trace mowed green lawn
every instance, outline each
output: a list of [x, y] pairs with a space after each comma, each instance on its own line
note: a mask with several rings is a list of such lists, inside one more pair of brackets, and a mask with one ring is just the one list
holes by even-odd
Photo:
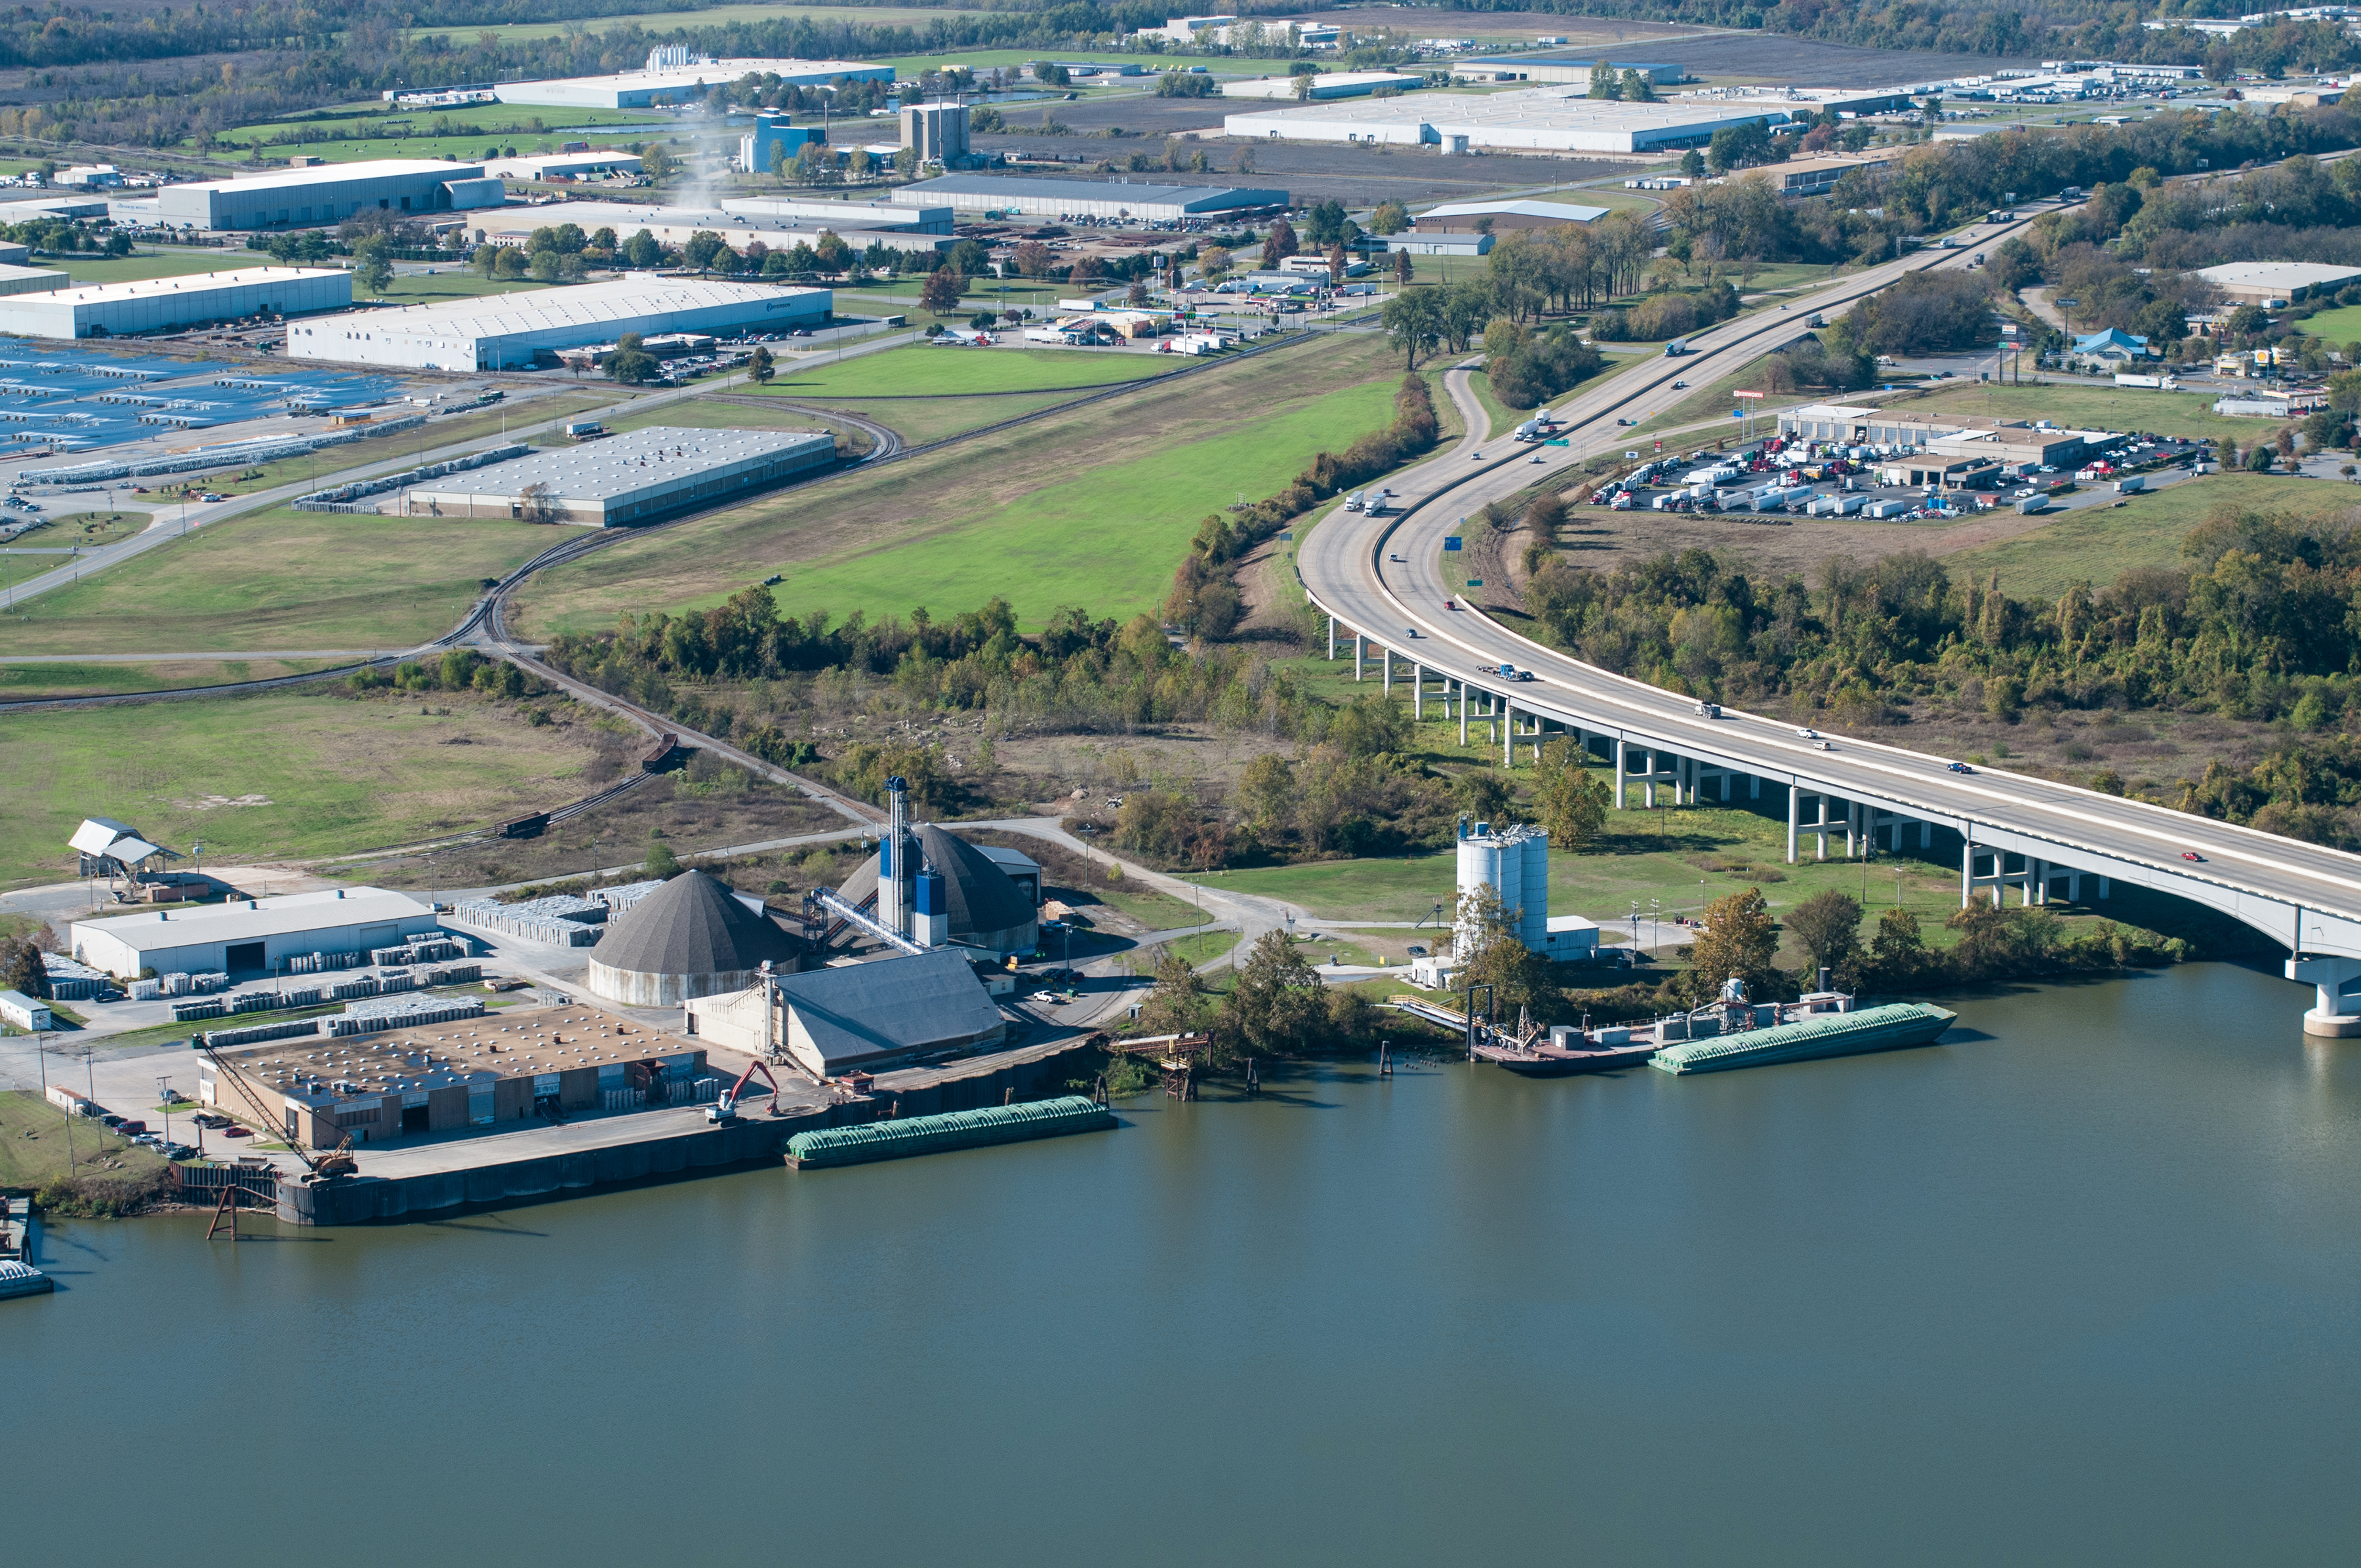
[[2320, 337], [2328, 343], [2340, 348], [2349, 342], [2361, 341], [2361, 306], [2345, 306], [2318, 313], [2301, 322], [2300, 327], [2307, 334]]
[[983, 394], [1101, 385], [1150, 378], [1174, 371], [1187, 362], [1120, 353], [1006, 348], [961, 348], [913, 345], [839, 361], [818, 358], [800, 363], [780, 358], [776, 378], [761, 390], [796, 398]]
[[2055, 598], [2079, 581], [2103, 587], [2135, 567], [2182, 565], [2181, 540], [2219, 506], [2323, 515], [2361, 506], [2361, 490], [2341, 481], [2231, 473], [2203, 477], [2132, 499], [2123, 507], [2104, 505], [2061, 513], [2058, 521], [2034, 532], [1943, 558], [1955, 580], [1971, 572], [1981, 578], [1997, 569], [2004, 591], [2016, 598]]
[[0, 700], [16, 701], [209, 685], [302, 674], [330, 665], [336, 661], [314, 658], [296, 660], [214, 660], [153, 663], [0, 663]]
[[920, 6], [862, 6], [850, 16], [841, 6], [808, 6], [744, 4], [709, 6], [691, 13], [677, 11], [595, 16], [585, 21], [515, 24], [467, 30], [470, 38], [479, 32], [491, 33], [506, 42], [556, 37], [574, 27], [599, 33], [632, 26], [661, 36], [689, 27], [702, 27], [809, 18], [821, 25], [848, 20], [862, 26], [907, 26], [923, 28], [928, 21], [946, 16], [945, 10]]
[[1176, 565], [1202, 518], [1244, 497], [1255, 500], [1282, 487], [1323, 446], [1341, 446], [1386, 422], [1393, 386], [1378, 382], [1350, 388], [1275, 413], [1248, 427], [1086, 472], [1001, 506], [944, 499], [952, 518], [928, 538], [872, 547], [855, 541], [853, 552], [818, 565], [784, 565], [785, 584], [774, 591], [783, 606], [796, 611], [825, 606], [838, 620], [857, 609], [900, 616], [922, 606], [939, 615], [973, 608], [996, 594], [1007, 598], [1027, 627], [1038, 627], [1060, 607], [1082, 606], [1095, 617], [1128, 618], [1162, 601]]
[[527, 726], [511, 705], [439, 696], [429, 715], [414, 698], [347, 698], [317, 687], [243, 699], [201, 699], [37, 714], [0, 720], [0, 816], [12, 829], [0, 839], [0, 885], [71, 880], [72, 861], [64, 842], [81, 817], [97, 813], [133, 821], [173, 849], [202, 839], [209, 864], [236, 864], [261, 858], [357, 852], [467, 828], [588, 793], [577, 777], [589, 753], [583, 725]]
[[171, 247], [140, 250], [126, 258], [81, 257], [61, 259], [45, 258], [37, 264], [44, 269], [61, 270], [75, 283], [107, 284], [211, 272], [224, 272], [276, 265], [269, 256], [238, 248]]
[[462, 619], [486, 576], [498, 576], [565, 537], [559, 529], [524, 523], [274, 511], [201, 529], [0, 617], [0, 652], [18, 653], [248, 652], [316, 648], [404, 648], [438, 637]]

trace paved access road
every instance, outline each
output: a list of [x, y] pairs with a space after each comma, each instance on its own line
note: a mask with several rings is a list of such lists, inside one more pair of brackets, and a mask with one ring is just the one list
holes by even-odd
[[[1642, 748], [1791, 787], [1790, 808], [1815, 817], [1827, 798], [1963, 832], [1976, 848], [1975, 872], [1988, 878], [1995, 851], [2025, 859], [2009, 876], [2075, 870], [2154, 887], [2222, 909], [2285, 942], [2297, 939], [2302, 950], [2361, 958], [2361, 857], [2050, 781], [1997, 771], [1949, 772], [1950, 760], [1857, 737], [1806, 738], [1783, 721], [1730, 709], [1701, 717], [1690, 699], [1583, 663], [1529, 640], [1457, 598], [1459, 584], [1446, 576], [1443, 542], [1464, 516], [1576, 464], [1586, 451], [1617, 448], [1615, 420], [1653, 409], [1675, 377], [1706, 386], [1800, 335], [1810, 313], [1837, 316], [1915, 269], [1960, 266], [2023, 225], [1980, 225], [1964, 249], [1921, 252], [1801, 295], [1784, 311], [1759, 312], [1692, 336], [1693, 355], [1634, 367], [1558, 405], [1573, 443], [1568, 448], [1523, 448], [1499, 438], [1477, 452], [1471, 441], [1394, 481], [1406, 510], [1381, 520], [1334, 510], [1305, 537], [1297, 565], [1312, 598], [1339, 623], [1457, 685], [1509, 702], [1521, 722], [1529, 716], [1605, 738], [1638, 762]], [[1446, 381], [1473, 430], [1487, 422], [1459, 370]], [[1502, 663], [1532, 673], [1531, 681], [1501, 678]]]

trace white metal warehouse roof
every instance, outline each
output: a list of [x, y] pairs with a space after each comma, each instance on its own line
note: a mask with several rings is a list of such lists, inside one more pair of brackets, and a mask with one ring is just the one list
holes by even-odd
[[369, 886], [235, 902], [225, 906], [142, 914], [73, 922], [75, 938], [87, 932], [102, 933], [136, 949], [189, 947], [361, 925], [377, 925], [433, 916], [432, 906], [403, 894]]
[[653, 314], [745, 303], [830, 291], [680, 279], [627, 279], [610, 282], [532, 291], [517, 294], [472, 298], [356, 315], [373, 331], [444, 335], [465, 338], [492, 338], [642, 317]]
[[415, 488], [416, 496], [513, 498], [533, 484], [544, 485], [555, 500], [610, 500], [664, 484], [675, 484], [725, 466], [796, 449], [818, 439], [834, 443], [828, 432], [647, 427], [500, 463]]

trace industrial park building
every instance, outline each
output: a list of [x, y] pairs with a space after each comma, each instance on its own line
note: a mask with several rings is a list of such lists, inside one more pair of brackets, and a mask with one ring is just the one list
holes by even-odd
[[[623, 242], [643, 229], [661, 244], [681, 247], [697, 233], [711, 233], [741, 255], [757, 240], [772, 249], [786, 249], [800, 242], [816, 246], [824, 233], [834, 233], [859, 252], [875, 244], [912, 258], [929, 258], [951, 247], [949, 208], [896, 209], [884, 204], [779, 203], [798, 212], [775, 214], [760, 211], [752, 200], [732, 200], [724, 211], [700, 208], [643, 207], [597, 202], [566, 202], [487, 214], [474, 232], [478, 243], [525, 246], [535, 230], [573, 223], [589, 234], [609, 226]], [[912, 224], [895, 223], [897, 211], [920, 214]], [[814, 217], [807, 209], [835, 208]], [[921, 233], [921, 223], [934, 225]]]
[[[1386, 71], [1320, 73], [1310, 77], [1306, 95], [1310, 101], [1325, 101], [1372, 94], [1381, 89], [1400, 93], [1423, 87], [1425, 77]], [[1233, 99], [1296, 100], [1300, 77], [1275, 77], [1224, 82], [1222, 89], [1223, 97]]]
[[807, 86], [824, 85], [845, 80], [891, 82], [895, 75], [891, 66], [855, 61], [763, 59], [729, 59], [699, 62], [653, 63], [669, 51], [662, 49], [651, 53], [651, 68], [615, 75], [500, 83], [493, 90], [503, 104], [581, 108], [645, 108], [686, 104], [698, 98], [712, 85], [736, 81], [749, 74], [775, 75], [783, 83]]
[[2274, 306], [2314, 294], [2332, 292], [2361, 277], [2361, 269], [2337, 265], [2290, 262], [2252, 262], [2225, 264], [2199, 269], [2196, 275], [2215, 285], [2233, 302]]
[[[830, 201], [783, 196], [727, 198], [719, 203], [719, 209], [742, 222], [769, 220], [796, 225], [817, 225], [836, 230], [881, 230], [947, 235], [952, 232], [956, 210], [949, 204], [930, 207], [883, 202]], [[650, 209], [686, 213], [688, 209]]]
[[610, 282], [457, 300], [437, 304], [333, 315], [290, 327], [286, 353], [294, 358], [465, 372], [524, 367], [554, 358], [558, 350], [615, 340], [624, 334], [780, 332], [823, 325], [831, 316], [832, 292], [827, 290], [636, 276]]
[[319, 953], [346, 953], [400, 945], [411, 937], [435, 933], [441, 928], [433, 907], [405, 894], [368, 886], [233, 902], [229, 905], [75, 921], [69, 935], [75, 959], [128, 981], [149, 970], [158, 974], [269, 971], [286, 959]]
[[728, 496], [764, 488], [835, 463], [835, 440], [829, 433], [649, 427], [463, 472], [412, 488], [407, 493], [408, 514], [577, 523], [598, 527], [631, 526], [694, 505], [710, 504]]
[[969, 107], [963, 104], [928, 103], [916, 104], [905, 104], [899, 110], [900, 147], [913, 151], [919, 164], [937, 164], [948, 169], [960, 169], [971, 154], [971, 119]]
[[556, 1113], [651, 1108], [711, 1097], [696, 1087], [706, 1073], [707, 1053], [641, 1023], [576, 1003], [341, 1036], [298, 1036], [214, 1051], [198, 1064], [198, 1102], [243, 1122], [258, 1123], [319, 1148], [482, 1128]]
[[1607, 215], [1610, 209], [1541, 199], [1495, 199], [1441, 204], [1416, 214], [1412, 225], [1419, 235], [1501, 233], [1519, 229], [1587, 224]]
[[1238, 137], [1439, 147], [1445, 152], [1509, 151], [1635, 153], [1659, 148], [1703, 144], [1721, 128], [1758, 124], [1771, 127], [1817, 115], [1846, 97], [1769, 89], [1759, 94], [1702, 94], [1652, 103], [1593, 100], [1559, 90], [1539, 89], [1488, 94], [1433, 93], [1351, 103], [1299, 104], [1286, 109], [1228, 115], [1224, 133]]
[[1036, 177], [998, 177], [982, 174], [952, 174], [895, 189], [891, 199], [896, 203], [917, 205], [951, 204], [960, 211], [1005, 211], [1040, 216], [1115, 218], [1141, 222], [1176, 222], [1191, 217], [1237, 214], [1265, 209], [1284, 209], [1289, 203], [1288, 192], [1282, 190], [1171, 186], [1114, 180], [1087, 181]]
[[952, 947], [779, 976], [738, 992], [695, 999], [685, 1003], [685, 1026], [688, 1034], [752, 1056], [781, 1052], [814, 1077], [824, 1080], [854, 1070], [874, 1070], [913, 1059], [994, 1047], [1005, 1037], [1006, 1021], [980, 980], [971, 955]]
[[423, 217], [433, 214], [499, 205], [506, 197], [500, 181], [487, 177], [482, 165], [423, 160], [387, 159], [289, 169], [242, 179], [162, 186], [156, 199], [160, 222], [215, 230], [245, 230], [337, 223], [368, 208]]
[[642, 169], [642, 158], [622, 148], [598, 148], [561, 153], [543, 153], [496, 159], [488, 164], [486, 171], [489, 177], [542, 182], [555, 177], [576, 178], [615, 173], [639, 174]]
[[239, 319], [260, 312], [287, 316], [347, 309], [351, 304], [351, 274], [341, 269], [268, 267], [53, 290], [44, 292], [0, 295], [0, 334], [66, 339], [181, 330], [207, 323]]

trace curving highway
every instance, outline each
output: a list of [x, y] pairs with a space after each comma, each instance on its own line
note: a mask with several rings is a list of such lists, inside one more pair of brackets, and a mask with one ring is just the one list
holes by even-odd
[[[2302, 954], [2288, 973], [2321, 988], [2305, 1028], [2318, 1034], [2361, 1034], [2361, 857], [2143, 803], [2004, 771], [1950, 772], [1950, 760], [1857, 737], [1805, 738], [1789, 723], [1727, 707], [1701, 716], [1694, 701], [1541, 646], [1468, 604], [1445, 573], [1444, 541], [1466, 516], [1577, 464], [1586, 451], [1617, 444], [1612, 419], [1655, 411], [1674, 378], [1706, 386], [1800, 335], [1809, 313], [1835, 316], [1915, 269], [1961, 265], [2022, 225], [1979, 226], [1964, 250], [1920, 252], [1690, 337], [1691, 355], [1633, 366], [1561, 404], [1568, 448], [1515, 448], [1501, 432], [1478, 444], [1487, 419], [1457, 369], [1445, 383], [1468, 419], [1470, 438], [1393, 481], [1402, 510], [1378, 519], [1334, 509], [1303, 537], [1297, 566], [1312, 603], [1331, 617], [1336, 652], [1378, 657], [1387, 682], [1408, 662], [1419, 706], [1434, 701], [1502, 746], [1504, 763], [1554, 734], [1571, 734], [1618, 770], [1617, 806], [1632, 792], [1671, 788], [1675, 803], [1715, 786], [1722, 798], [1764, 798], [1767, 788], [1784, 791], [1791, 827], [1787, 857], [1875, 831], [1898, 850], [1906, 832], [1927, 848], [1936, 828], [1959, 835], [1963, 892], [2016, 890], [2022, 902], [2045, 902], [2057, 881], [2099, 877], [2102, 898], [2119, 881], [2191, 899], [2227, 913]], [[1503, 663], [1531, 674], [1531, 680], [1503, 679]]]

